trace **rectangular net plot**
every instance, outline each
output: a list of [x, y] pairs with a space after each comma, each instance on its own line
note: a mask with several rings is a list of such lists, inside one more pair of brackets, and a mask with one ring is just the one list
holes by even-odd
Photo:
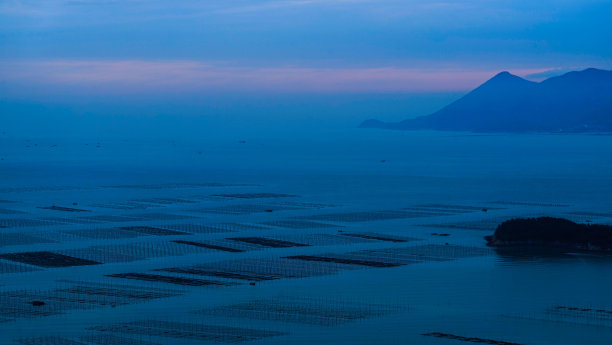
[[158, 190], [165, 189], [186, 188], [209, 187], [234, 187], [251, 186], [255, 185], [243, 184], [215, 183], [169, 183], [167, 184], [154, 184], [132, 185], [121, 185], [105, 186], [108, 188], [131, 189], [145, 189]]
[[136, 214], [132, 216], [132, 215], [129, 217], [133, 217], [144, 220], [148, 220], [148, 221], [152, 220], [171, 221], [187, 219], [192, 219], [197, 218], [197, 217], [186, 215], [181, 215], [162, 213], [147, 213], [143, 214]]
[[451, 212], [460, 213], [468, 213], [473, 212], [480, 211], [484, 209], [498, 209], [500, 208], [495, 208], [479, 206], [463, 205], [436, 204], [421, 204], [414, 207], [423, 208], [441, 210], [447, 210]]
[[547, 319], [551, 319], [557, 321], [586, 324], [610, 327], [612, 324], [612, 309], [608, 308], [594, 307], [588, 307], [580, 306], [582, 307], [570, 306], [554, 306], [556, 307], [549, 308], [546, 313]]
[[468, 230], [491, 231], [495, 231], [498, 225], [505, 221], [509, 219], [508, 217], [495, 217], [497, 218], [492, 218], [473, 221], [458, 222], [452, 223], [425, 224], [419, 224], [419, 226], [425, 227], [451, 229]]
[[91, 212], [88, 210], [76, 208], [66, 207], [59, 206], [54, 205], [50, 206], [41, 206], [36, 208], [55, 211], [70, 212], [77, 212], [75, 213], [84, 212]]
[[25, 214], [25, 212], [9, 209], [0, 208], [0, 214], [5, 214], [9, 215], [16, 214]]
[[206, 234], [211, 233], [234, 232], [243, 231], [262, 230], [269, 229], [264, 227], [255, 225], [235, 223], [218, 223], [216, 224], [183, 224], [165, 225], [164, 228], [187, 232], [192, 233], [202, 233]]
[[333, 207], [337, 207], [341, 205], [330, 204], [314, 203], [310, 202], [288, 201], [277, 201], [272, 204], [281, 205], [296, 207], [308, 209], [319, 209]]
[[195, 313], [223, 317], [231, 317], [307, 324], [323, 326], [333, 326], [362, 319], [384, 315], [398, 309], [387, 306], [343, 302], [335, 300], [322, 300], [310, 298], [282, 298], [257, 300], [199, 311]]
[[13, 261], [36, 266], [40, 267], [51, 268], [65, 267], [102, 264], [101, 263], [94, 261], [47, 251], [40, 251], [38, 252], [28, 252], [16, 253], [0, 254], [0, 258], [6, 260]]
[[72, 255], [89, 260], [95, 260], [106, 263], [119, 262], [124, 262], [148, 259], [148, 258], [172, 256], [181, 256], [196, 253], [206, 252], [206, 248], [200, 248], [193, 246], [187, 246], [172, 242], [158, 241], [149, 241], [145, 242], [141, 242], [122, 244], [93, 246], [85, 248], [65, 250], [59, 251], [68, 255]]
[[175, 322], [152, 320], [145, 320], [133, 322], [122, 323], [106, 326], [92, 327], [88, 329], [103, 332], [109, 332], [123, 334], [135, 334], [201, 341], [212, 341], [226, 343], [237, 343], [247, 341], [253, 341], [274, 336], [286, 335], [286, 333], [272, 331], [233, 327], [190, 323], [182, 322]]
[[415, 211], [411, 212], [391, 210], [386, 210], [382, 211], [376, 211], [354, 212], [328, 214], [305, 216], [293, 217], [296, 219], [302, 219], [320, 221], [347, 222], [363, 222], [387, 220], [395, 219], [427, 217], [448, 215], [448, 213], [418, 212]]
[[338, 225], [318, 222], [302, 220], [279, 220], [275, 221], [271, 221], [259, 223], [260, 224], [277, 227], [283, 228], [296, 229], [307, 229], [330, 228], [338, 228], [343, 227]]
[[94, 239], [110, 239], [133, 238], [145, 235], [144, 234], [131, 231], [127, 231], [114, 228], [104, 228], [100, 229], [85, 229], [64, 231], [62, 232], [83, 238]]
[[140, 303], [156, 299], [178, 296], [181, 292], [151, 288], [142, 286], [126, 286], [106, 284], [86, 283], [81, 283], [70, 287], [43, 291], [33, 290], [5, 291], [0, 295], [0, 316], [16, 318], [27, 318], [51, 316], [75, 310], [87, 310], [97, 308]]
[[19, 218], [7, 219], [9, 218], [0, 218], [0, 227], [5, 228], [33, 227], [46, 226], [56, 225], [56, 223], [49, 221], [37, 219]]
[[160, 345], [162, 344], [149, 342], [144, 340], [125, 337], [109, 334], [93, 334], [95, 335], [82, 336], [78, 339], [87, 343], [87, 344], [102, 345]]
[[354, 253], [364, 254], [369, 257], [388, 258], [391, 260], [408, 261], [412, 260], [425, 261], [442, 261], [491, 255], [495, 252], [487, 248], [453, 245], [447, 245], [427, 244], [423, 245], [397, 248], [391, 248], [375, 250], [370, 250], [355, 252]]
[[342, 256], [327, 254], [329, 255], [320, 255], [318, 256], [306, 255], [288, 256], [283, 258], [290, 259], [307, 261], [322, 262], [331, 263], [360, 266], [377, 267], [381, 268], [384, 267], [393, 267], [400, 266], [399, 264], [387, 262], [379, 261], [367, 260], [346, 256]]
[[124, 216], [104, 215], [95, 215], [97, 216], [80, 217], [76, 219], [84, 221], [89, 221], [101, 223], [106, 222], [126, 222], [143, 221], [148, 219], [135, 216]]
[[0, 233], [0, 247], [15, 245], [35, 244], [42, 243], [52, 243], [53, 241], [46, 239], [20, 233]]
[[54, 336], [50, 336], [48, 337], [24, 338], [17, 340], [17, 343], [23, 345], [87, 345], [89, 344], [73, 340], [66, 338]]
[[99, 221], [87, 219], [77, 218], [54, 217], [53, 217], [39, 217], [38, 220], [57, 223], [53, 225], [62, 224], [94, 224], [99, 223]]
[[186, 241], [182, 240], [176, 240], [172, 241], [172, 242], [180, 244], [188, 245], [212, 250], [230, 252], [236, 253], [245, 251], [245, 249], [242, 249], [209, 242]]
[[287, 278], [301, 278], [335, 274], [342, 268], [346, 269], [345, 265], [341, 265], [317, 262], [311, 262], [273, 258], [260, 258], [256, 259], [244, 259], [218, 262], [209, 264], [161, 269], [159, 271], [205, 276], [252, 281], [258, 281], [273, 280]]
[[105, 284], [91, 285], [85, 283], [69, 287], [43, 291], [33, 290], [3, 291], [0, 297], [0, 316], [14, 318], [29, 318], [50, 316], [76, 310], [87, 310], [97, 308], [146, 302], [155, 299], [166, 298], [182, 294], [176, 291], [156, 289], [142, 286], [125, 286]]
[[263, 247], [276, 248], [304, 247], [309, 246], [308, 244], [304, 244], [295, 242], [288, 241], [269, 238], [259, 237], [234, 237], [232, 238], [228, 238], [228, 240], [247, 243], [252, 244]]
[[341, 245], [347, 245], [359, 243], [366, 243], [373, 242], [369, 239], [361, 238], [357, 237], [345, 236], [341, 234], [278, 234], [273, 236], [274, 238], [291, 241], [307, 244], [311, 246], [318, 246]]
[[220, 281], [212, 280], [207, 280], [172, 276], [162, 275], [157, 274], [137, 273], [122, 273], [118, 274], [105, 275], [108, 277], [138, 280], [152, 282], [168, 283], [170, 284], [192, 286], [226, 286], [237, 285], [237, 283], [232, 283]]
[[360, 238], [371, 240], [390, 242], [399, 243], [403, 243], [416, 240], [416, 239], [408, 237], [388, 235], [386, 235], [375, 233], [353, 233], [343, 232], [339, 235], [351, 237]]
[[216, 207], [212, 208], [208, 208], [193, 210], [191, 211], [196, 212], [214, 214], [241, 215], [256, 213], [273, 212], [277, 211], [292, 210], [299, 210], [304, 208], [300, 208], [292, 206], [269, 205], [259, 204], [252, 204], [248, 205], [229, 205]]
[[389, 267], [393, 267], [426, 261], [444, 261], [472, 257], [488, 255], [492, 254], [491, 250], [483, 248], [448, 245], [440, 245], [431, 244], [426, 245], [398, 248], [393, 248], [370, 250], [364, 250], [340, 254], [302, 255], [284, 257], [287, 259], [323, 262], [357, 266], [376, 267], [380, 268]]
[[297, 197], [297, 195], [286, 194], [278, 193], [230, 193], [226, 194], [211, 194], [212, 197], [232, 198], [241, 199], [251, 199], [272, 198], [290, 198]]
[[0, 260], [0, 274], [7, 274], [22, 273], [35, 271], [39, 271], [40, 269], [25, 265], [11, 263], [5, 262], [7, 261]]
[[593, 217], [612, 218], [612, 213], [604, 212], [597, 212], [581, 211], [577, 211], [575, 212], [568, 212], [565, 214], [573, 215], [584, 216]]
[[528, 202], [505, 201], [504, 201], [492, 201], [486, 203], [490, 204], [507, 205], [520, 206], [524, 206], [545, 207], [567, 207], [571, 206], [569, 204], [553, 203]]
[[184, 204], [189, 204], [198, 203], [198, 201], [189, 200], [185, 199], [173, 198], [151, 198], [147, 199], [136, 199], [130, 200], [131, 202], [142, 203], [146, 203], [162, 205]]
[[436, 332], [429, 333], [423, 333], [422, 335], [424, 336], [440, 338], [449, 339], [466, 342], [477, 343], [481, 343], [495, 345], [523, 345], [518, 343], [502, 341], [498, 340], [486, 339], [475, 337], [468, 337], [455, 335], [451, 334]]
[[120, 229], [125, 231], [134, 232], [142, 235], [163, 236], [186, 235], [190, 235], [190, 233], [173, 230], [166, 229], [162, 228], [147, 226], [128, 226], [124, 227], [120, 227]]

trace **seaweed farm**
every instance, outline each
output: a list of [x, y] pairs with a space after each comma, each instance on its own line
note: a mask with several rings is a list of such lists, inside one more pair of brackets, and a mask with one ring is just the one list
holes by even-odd
[[[587, 223], [612, 224], [612, 213], [602, 184], [593, 185], [589, 195], [601, 195], [592, 203], [579, 191], [550, 192], [552, 186], [564, 185], [569, 181], [533, 177], [503, 182], [474, 177], [478, 169], [454, 165], [456, 176], [436, 175], [423, 155], [421, 163], [402, 161], [401, 153], [382, 159], [373, 153], [349, 157], [343, 164], [328, 160], [322, 172], [305, 163], [325, 158], [326, 146], [318, 146], [316, 159], [311, 147], [301, 147], [295, 162], [290, 154], [282, 163], [258, 152], [274, 147], [238, 144], [230, 158], [213, 150], [200, 162], [187, 160], [191, 147], [168, 145], [146, 173], [133, 173], [128, 158], [78, 165], [39, 166], [27, 176], [16, 162], [0, 179], [0, 345], [141, 345], [246, 344], [463, 344], [532, 345], [609, 344], [612, 337], [612, 280], [607, 273], [612, 269], [612, 259], [606, 254], [509, 252], [486, 246], [486, 239], [502, 221], [517, 217], [555, 216]], [[103, 159], [87, 150], [103, 150], [113, 142], [73, 149]], [[115, 147], [106, 153], [122, 152], [123, 148]], [[439, 140], [478, 141], [472, 138]], [[249, 161], [250, 156], [261, 158], [262, 162]], [[422, 177], [425, 170], [434, 177]], [[133, 150], [127, 143], [126, 155]], [[256, 170], [265, 163], [265, 171]]]

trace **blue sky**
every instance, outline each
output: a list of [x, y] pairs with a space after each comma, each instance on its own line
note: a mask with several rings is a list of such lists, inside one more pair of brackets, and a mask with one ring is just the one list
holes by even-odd
[[471, 0], [463, 1], [369, 0], [213, 0], [201, 1], [121, 0], [0, 0], [0, 90], [5, 98], [32, 98], [89, 95], [114, 96], [137, 95], [223, 93], [421, 93], [464, 92], [478, 85], [497, 72], [504, 70], [536, 79], [570, 70], [589, 67], [612, 68], [612, 2], [596, 0], [570, 1], [566, 0], [516, 1]]

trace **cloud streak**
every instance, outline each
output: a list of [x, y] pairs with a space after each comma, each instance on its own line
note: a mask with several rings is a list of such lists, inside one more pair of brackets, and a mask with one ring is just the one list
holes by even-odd
[[[1, 69], [3, 83], [11, 87], [31, 88], [41, 90], [66, 90], [72, 92], [90, 92], [106, 94], [184, 93], [227, 91], [269, 92], [379, 92], [384, 93], [466, 91], [478, 85], [499, 71], [489, 70], [469, 70], [453, 68], [417, 68], [386, 66], [351, 68], [334, 68], [299, 66], [237, 66], [226, 62], [185, 60], [32, 60], [28, 61], [3, 61]], [[520, 75], [544, 72], [549, 67], [512, 71]]]

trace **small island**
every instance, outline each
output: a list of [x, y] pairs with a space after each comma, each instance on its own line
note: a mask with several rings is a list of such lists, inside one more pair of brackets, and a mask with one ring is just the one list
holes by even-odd
[[580, 224], [566, 219], [547, 217], [540, 217], [538, 218], [519, 218], [506, 221], [500, 224], [497, 228], [493, 236], [486, 236], [487, 246], [500, 247], [537, 247], [570, 249], [592, 251], [612, 251], [612, 226], [607, 225], [589, 224]]

